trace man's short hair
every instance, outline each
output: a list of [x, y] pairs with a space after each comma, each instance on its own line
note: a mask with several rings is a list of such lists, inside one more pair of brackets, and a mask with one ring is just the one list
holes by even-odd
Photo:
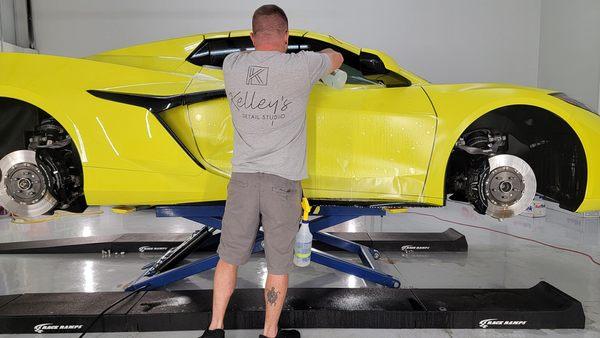
[[[288, 29], [288, 20], [286, 15], [284, 11], [278, 6], [273, 4], [264, 5], [255, 10], [252, 20], [252, 29], [255, 34], [262, 30], [277, 30], [284, 31]], [[263, 18], [269, 16], [277, 16], [281, 20], [274, 20], [270, 22], [263, 22]]]

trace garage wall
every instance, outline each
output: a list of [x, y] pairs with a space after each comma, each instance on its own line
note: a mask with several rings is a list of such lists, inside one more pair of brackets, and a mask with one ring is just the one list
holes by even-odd
[[14, 15], [14, 0], [0, 0], [0, 20], [1, 28], [0, 32], [2, 41], [7, 43], [16, 44], [16, 33]]
[[[406, 68], [434, 82], [509, 82], [526, 85], [538, 85], [538, 71], [541, 0], [385, 0], [380, 1], [336, 0], [308, 0], [302, 1], [274, 1], [288, 13], [291, 27], [327, 33], [360, 46], [384, 50]], [[230, 0], [215, 1], [173, 0], [33, 0], [32, 4], [35, 35], [39, 52], [79, 57], [102, 51], [155, 40], [197, 33], [249, 28], [252, 11], [266, 1]]]
[[594, 109], [598, 110], [600, 106], [600, 0], [542, 0], [542, 7], [539, 76], [538, 86], [563, 91]]
[[0, 39], [3, 43], [0, 50], [7, 52], [21, 51], [22, 50], [31, 51], [32, 43], [30, 42], [27, 6], [27, 1], [23, 0], [0, 0]]

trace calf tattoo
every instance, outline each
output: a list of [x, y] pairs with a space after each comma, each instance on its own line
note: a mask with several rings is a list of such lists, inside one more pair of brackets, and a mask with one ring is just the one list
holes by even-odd
[[266, 294], [267, 298], [267, 302], [273, 306], [275, 306], [277, 302], [278, 296], [281, 293], [278, 291], [273, 287], [269, 290], [268, 290]]

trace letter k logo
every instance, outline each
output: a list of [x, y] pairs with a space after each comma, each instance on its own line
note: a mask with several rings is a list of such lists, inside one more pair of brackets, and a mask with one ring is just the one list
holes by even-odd
[[257, 85], [266, 86], [268, 81], [268, 73], [269, 67], [253, 66], [249, 66], [248, 69], [246, 84], [249, 85]]

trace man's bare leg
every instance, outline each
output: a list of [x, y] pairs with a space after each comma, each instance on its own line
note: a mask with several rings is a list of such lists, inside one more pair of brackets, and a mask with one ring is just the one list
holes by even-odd
[[228, 263], [220, 259], [215, 269], [213, 294], [212, 317], [210, 326], [208, 330], [223, 329], [224, 325], [223, 323], [226, 310], [231, 296], [235, 288], [237, 279], [237, 266]]
[[276, 337], [278, 330], [278, 324], [280, 316], [287, 292], [289, 279], [288, 275], [276, 275], [268, 274], [268, 275], [265, 287], [265, 297], [266, 309], [264, 330], [263, 335], [267, 337]]

